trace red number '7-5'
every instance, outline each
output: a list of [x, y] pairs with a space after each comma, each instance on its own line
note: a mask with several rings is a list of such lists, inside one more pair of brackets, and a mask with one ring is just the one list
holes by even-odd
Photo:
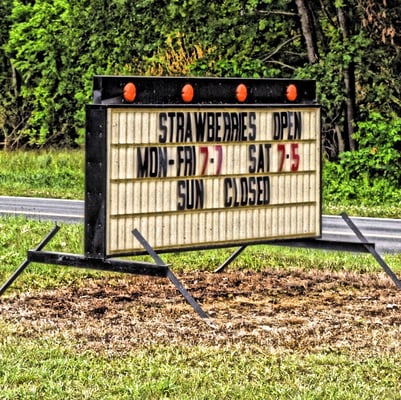
[[[299, 148], [299, 144], [297, 143], [291, 143], [290, 146], [290, 153], [288, 156], [291, 160], [291, 171], [294, 172], [298, 170], [299, 168], [300, 161]], [[278, 171], [280, 172], [282, 171], [284, 166], [284, 162], [287, 156], [286, 152], [286, 148], [285, 144], [279, 144], [278, 143], [277, 148], [279, 155], [279, 160]]]

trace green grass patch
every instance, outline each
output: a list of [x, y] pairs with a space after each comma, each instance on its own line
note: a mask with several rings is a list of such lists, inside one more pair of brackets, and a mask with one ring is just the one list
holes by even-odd
[[[0, 325], [0, 377], [1, 399], [116, 399], [242, 399], [398, 399], [401, 392], [401, 363], [398, 353], [368, 355], [342, 352], [286, 353], [278, 354], [262, 348], [238, 348], [233, 344], [222, 347], [159, 345], [133, 348], [122, 356], [98, 353], [92, 350], [80, 351], [80, 344], [63, 335], [47, 336], [43, 339], [33, 338], [24, 332], [21, 325], [3, 321]], [[266, 246], [254, 246], [245, 250], [229, 268], [234, 269], [299, 268], [338, 271], [347, 270], [368, 274], [381, 269], [368, 255]], [[27, 250], [36, 246], [53, 227], [53, 223], [6, 217], [0, 219], [0, 278], [2, 283], [25, 258]], [[9, 292], [38, 290], [84, 284], [86, 277], [98, 276], [104, 273], [36, 264], [31, 264], [11, 288]], [[168, 262], [172, 262], [174, 270], [187, 271], [196, 269], [206, 271], [214, 270], [234, 249], [221, 249], [210, 251], [170, 254], [161, 255]], [[79, 224], [65, 224], [45, 249], [82, 254], [83, 244], [83, 226]], [[387, 256], [395, 270], [401, 271], [401, 256]]]
[[[285, 269], [298, 269], [311, 270], [316, 269], [333, 272], [346, 271], [361, 273], [371, 273], [381, 271], [380, 267], [371, 255], [363, 254], [270, 246], [257, 245], [249, 247], [229, 265], [229, 269], [260, 271], [270, 268]], [[0, 221], [0, 280], [5, 281], [12, 272], [25, 260], [28, 250], [35, 248], [54, 227], [54, 223], [32, 220], [20, 217], [2, 217]], [[10, 290], [25, 290], [54, 288], [77, 282], [85, 277], [100, 276], [101, 272], [32, 263], [14, 283]], [[210, 250], [161, 254], [162, 259], [172, 265], [172, 269], [177, 272], [196, 271], [213, 271], [218, 267], [234, 252], [236, 248], [225, 248]], [[45, 248], [45, 250], [68, 253], [83, 254], [84, 234], [82, 224], [62, 224], [60, 230]], [[401, 272], [401, 254], [383, 256], [395, 272]], [[152, 261], [149, 256], [138, 256], [133, 259]]]
[[[249, 246], [238, 258], [237, 258], [229, 265], [228, 269], [250, 270], [259, 272], [267, 268], [273, 268], [291, 270], [302, 269], [306, 271], [317, 269], [324, 271], [335, 272], [344, 271], [362, 273], [370, 273], [379, 271], [380, 267], [371, 255], [367, 254], [335, 251], [328, 251], [285, 247], [265, 245]], [[161, 256], [167, 263], [171, 263], [178, 271], [195, 270], [212, 271], [222, 264], [236, 249], [232, 248], [230, 249], [224, 249], [201, 251], [182, 253], [166, 254]], [[396, 271], [401, 271], [401, 254], [388, 254], [383, 257], [392, 267]], [[150, 261], [149, 257], [146, 261]]]
[[73, 346], [45, 341], [25, 339], [21, 341], [7, 335], [7, 327], [2, 326], [0, 341], [0, 376], [1, 398], [5, 400], [34, 399], [127, 399], [239, 399], [243, 400], [272, 399], [398, 399], [401, 391], [401, 364], [396, 354], [384, 357], [357, 357], [341, 354], [272, 355], [266, 352], [229, 348], [223, 349], [194, 346], [186, 349], [176, 346], [142, 348], [124, 357], [108, 357], [91, 351], [83, 352], [76, 351]]
[[[0, 195], [17, 196], [47, 197], [82, 200], [84, 196], [84, 166], [85, 152], [83, 148], [76, 150], [57, 150], [0, 152]], [[324, 171], [327, 167], [329, 172], [323, 174], [323, 213], [330, 215], [340, 215], [343, 211], [354, 216], [393, 218], [401, 218], [401, 209], [398, 202], [389, 202], [378, 200], [367, 187], [363, 192], [358, 192], [356, 188], [360, 186], [357, 180], [348, 183], [342, 182], [343, 187], [348, 187], [354, 195], [353, 199], [347, 199], [346, 204], [341, 199], [345, 199], [346, 195], [342, 197], [338, 182], [333, 179], [332, 168], [324, 164]], [[370, 197], [376, 199], [375, 205], [369, 202]], [[381, 188], [381, 192], [386, 191]]]
[[[0, 219], [0, 277], [1, 281], [5, 281], [18, 266], [26, 259], [27, 251], [35, 248], [42, 240], [54, 227], [54, 223], [27, 219], [22, 217], [4, 217]], [[97, 272], [39, 264], [35, 263], [31, 263], [13, 284], [10, 290], [16, 290], [21, 291], [33, 289], [41, 289], [52, 288], [65, 285], [80, 279], [89, 274], [94, 276]], [[83, 254], [83, 224], [63, 224], [58, 232], [44, 250], [79, 254]]]
[[0, 152], [0, 195], [34, 197], [45, 197], [71, 199], [83, 199], [84, 195], [84, 150], [73, 150], [65, 151], [48, 150], [46, 151], [20, 151], [10, 152], [4, 151]]
[[353, 203], [347, 205], [341, 204], [336, 204], [329, 201], [325, 201], [323, 205], [323, 214], [328, 215], [339, 215], [344, 212], [351, 216], [365, 217], [386, 218], [390, 218], [401, 219], [401, 209], [400, 204], [386, 204], [371, 206], [361, 205], [356, 201]]

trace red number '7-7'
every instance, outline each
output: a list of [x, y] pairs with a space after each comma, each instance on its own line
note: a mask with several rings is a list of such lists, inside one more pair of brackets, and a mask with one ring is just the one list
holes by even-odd
[[[201, 175], [204, 175], [206, 171], [208, 165], [209, 159], [209, 148], [206, 146], [200, 146], [199, 149], [201, 155], [203, 155], [203, 161], [201, 171]], [[214, 147], [217, 154], [217, 160], [216, 175], [219, 175], [221, 172], [222, 164], [222, 160], [223, 154], [222, 147], [223, 146], [219, 145], [214, 146]], [[215, 160], [211, 160], [212, 162]]]

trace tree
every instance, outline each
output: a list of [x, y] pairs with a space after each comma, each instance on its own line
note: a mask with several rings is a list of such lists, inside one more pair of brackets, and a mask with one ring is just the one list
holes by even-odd
[[313, 19], [313, 14], [310, 5], [307, 1], [303, 0], [295, 0], [295, 1], [300, 19], [302, 30], [303, 35], [306, 45], [309, 63], [312, 64], [316, 62], [319, 57], [319, 53], [317, 40], [316, 29]]
[[25, 124], [21, 127], [20, 133], [30, 144], [43, 145], [47, 143], [72, 143], [75, 137], [70, 120], [75, 105], [73, 89], [69, 83], [71, 77], [66, 67], [70, 62], [70, 55], [68, 39], [71, 25], [68, 2], [63, 0], [42, 0], [27, 5], [15, 0], [12, 15], [13, 24], [10, 33], [10, 38], [5, 48], [13, 66], [18, 73], [20, 80], [16, 88], [26, 120]]
[[378, 2], [370, 0], [217, 0], [212, 2], [208, 0], [112, 0], [105, 2], [101, 0], [5, 0], [0, 7], [4, 7], [0, 36], [6, 52], [0, 53], [1, 79], [6, 83], [1, 89], [0, 110], [0, 125], [3, 135], [19, 144], [23, 141], [32, 145], [73, 144], [82, 140], [84, 125], [84, 105], [91, 100], [92, 79], [94, 74], [188, 74], [202, 76], [285, 77], [312, 78], [317, 80], [318, 100], [322, 105], [325, 149], [330, 159], [336, 159], [342, 151], [355, 149], [354, 133], [359, 121], [368, 118], [372, 110], [387, 115], [401, 112], [400, 53], [401, 7], [396, 0]]
[[[352, 56], [344, 59], [343, 74], [343, 78], [345, 94], [345, 122], [343, 139], [346, 141], [346, 147], [351, 151], [355, 150], [355, 143], [353, 138], [354, 128], [354, 123], [356, 122], [355, 87], [355, 60]], [[350, 11], [340, 4], [337, 8], [337, 16], [344, 46], [346, 48], [349, 44], [351, 33], [351, 16], [349, 16]]]
[[[319, 100], [323, 106], [323, 125], [326, 150], [330, 159], [336, 159], [343, 151], [356, 149], [354, 135], [358, 122], [371, 112], [378, 109], [389, 110], [389, 99], [383, 94], [391, 92], [393, 103], [399, 103], [400, 96], [399, 83], [400, 48], [398, 44], [401, 6], [396, 3], [377, 2], [372, 0], [338, 0], [334, 2], [326, 0], [295, 0], [302, 28], [305, 46], [308, 50], [310, 65], [298, 71], [299, 76], [313, 77], [318, 80]], [[313, 20], [313, 30], [310, 24]]]
[[18, 94], [17, 74], [4, 50], [4, 46], [8, 40], [11, 23], [10, 18], [12, 7], [12, 0], [5, 0], [0, 3], [0, 86], [1, 90], [0, 103], [0, 141], [4, 141], [4, 146], [7, 147], [11, 137], [17, 134], [17, 132], [21, 125], [23, 118], [18, 111], [18, 106], [17, 102]]

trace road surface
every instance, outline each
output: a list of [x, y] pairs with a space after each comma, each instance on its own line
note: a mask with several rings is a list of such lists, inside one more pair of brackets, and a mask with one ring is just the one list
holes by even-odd
[[[0, 196], [0, 216], [9, 215], [20, 215], [30, 218], [42, 220], [51, 220], [55, 222], [82, 223], [84, 216], [84, 202], [79, 200], [71, 200], [38, 198], [18, 197]], [[381, 253], [401, 253], [401, 219], [366, 218], [364, 217], [352, 217], [352, 221], [360, 230], [369, 242], [375, 243], [376, 250]], [[330, 216], [324, 215], [322, 219], [322, 239], [333, 241], [347, 242], [348, 241], [355, 242], [359, 241], [353, 232], [340, 216]]]

